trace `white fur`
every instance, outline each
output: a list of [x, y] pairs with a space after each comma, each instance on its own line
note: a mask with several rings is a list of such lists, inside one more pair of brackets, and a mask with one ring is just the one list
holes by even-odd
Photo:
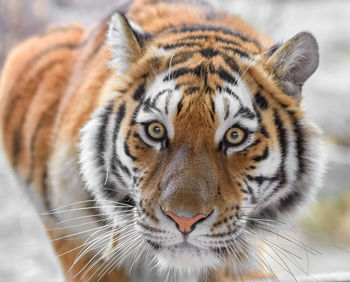
[[[107, 43], [109, 46], [112, 54], [112, 58], [109, 64], [109, 68], [119, 68], [120, 73], [124, 73], [129, 66], [135, 55], [133, 52], [126, 34], [125, 28], [123, 23], [124, 19], [119, 13], [115, 13], [112, 17], [110, 21], [109, 28], [107, 32]], [[131, 28], [139, 33], [143, 33], [143, 29], [132, 21], [128, 21]]]
[[[235, 116], [240, 108], [240, 104], [238, 100], [234, 97], [224, 91], [218, 92], [215, 97], [214, 100], [216, 110], [219, 121], [219, 125], [216, 132], [215, 137], [215, 141], [216, 143], [220, 142], [223, 138], [228, 129], [237, 124], [239, 124], [254, 132], [258, 127], [257, 119], [250, 120], [240, 116], [240, 115]], [[249, 91], [244, 82], [237, 77], [238, 81], [237, 85], [233, 86], [227, 83], [223, 89], [228, 88], [238, 96], [243, 106], [248, 108], [254, 113], [254, 109], [251, 100], [251, 95]], [[240, 151], [254, 142], [254, 134], [247, 139], [245, 143], [238, 147], [233, 148], [229, 148], [227, 153], [230, 154], [234, 152]], [[224, 121], [225, 113], [225, 108], [224, 104], [225, 98], [229, 105], [229, 113], [228, 118]]]
[[[151, 98], [152, 100], [160, 91], [164, 90], [169, 89], [168, 92], [161, 96], [158, 100], [157, 106], [160, 110], [160, 112], [157, 111], [147, 112], [140, 110], [135, 120], [139, 123], [147, 122], [156, 120], [164, 125], [166, 128], [168, 136], [170, 139], [174, 138], [174, 129], [173, 122], [174, 114], [176, 110], [177, 106], [181, 99], [181, 94], [179, 90], [175, 90], [175, 82], [172, 80], [164, 82], [163, 80], [168, 74], [168, 72], [164, 72], [166, 73], [159, 74], [151, 85], [147, 89], [144, 98], [145, 99]], [[146, 143], [159, 149], [155, 143], [148, 139], [144, 133], [140, 129], [140, 134]], [[165, 108], [167, 96], [169, 94], [170, 99], [168, 105], [168, 114], [165, 113]]]

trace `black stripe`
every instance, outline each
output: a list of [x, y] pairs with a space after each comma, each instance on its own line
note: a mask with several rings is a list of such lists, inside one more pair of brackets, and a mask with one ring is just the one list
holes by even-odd
[[233, 72], [239, 73], [240, 71], [240, 70], [233, 58], [225, 54], [221, 54], [221, 56], [225, 62], [230, 68]]
[[214, 99], [210, 99], [211, 105], [211, 110], [214, 115], [216, 111], [216, 110], [214, 101], [212, 100]]
[[[50, 200], [49, 195], [49, 189], [47, 179], [47, 167], [45, 167], [43, 172], [42, 173], [41, 182], [41, 186], [43, 193], [43, 203], [47, 211], [51, 211], [52, 209]], [[57, 220], [55, 214], [50, 212], [49, 215], [53, 217], [53, 218]]]
[[218, 36], [213, 37], [215, 38], [215, 40], [220, 42], [223, 43], [230, 45], [241, 47], [241, 44], [235, 41], [228, 39], [223, 38]]
[[227, 119], [229, 116], [230, 110], [230, 106], [229, 102], [227, 98], [224, 98], [224, 102], [225, 112], [224, 120], [228, 120]]
[[260, 186], [263, 182], [267, 181], [271, 182], [275, 182], [275, 181], [279, 180], [279, 171], [276, 175], [270, 176], [265, 176], [259, 175], [261, 176], [255, 176], [247, 175], [247, 179], [251, 181], [257, 182]]
[[21, 132], [22, 126], [25, 120], [26, 116], [27, 115], [23, 114], [19, 124], [19, 127], [17, 127], [14, 133], [13, 142], [13, 152], [12, 150], [13, 160], [12, 165], [14, 169], [16, 169], [18, 164], [18, 159], [21, 152], [21, 145], [20, 147], [21, 139]]
[[208, 49], [204, 49], [200, 50], [201, 55], [205, 57], [206, 58], [212, 58], [219, 54], [219, 51], [217, 50], [215, 50], [211, 48], [206, 48]]
[[183, 50], [174, 55], [175, 56], [170, 57], [167, 63], [167, 65], [171, 66], [172, 67], [177, 66], [175, 65], [183, 63], [192, 58], [193, 56], [197, 51], [193, 51]]
[[250, 109], [241, 105], [240, 106], [240, 107], [238, 111], [237, 112], [234, 117], [238, 116], [239, 115], [244, 118], [248, 119], [253, 120], [256, 116]]
[[208, 67], [208, 69], [211, 74], [215, 74], [216, 70], [214, 65], [213, 62], [209, 62]]
[[155, 242], [148, 239], [144, 240], [155, 250], [157, 251], [158, 250], [162, 248], [163, 247], [159, 244]]
[[236, 48], [229, 47], [223, 46], [225, 47], [220, 47], [225, 50], [230, 51], [242, 57], [250, 59], [248, 58], [250, 58], [249, 54], [243, 51]]
[[251, 147], [255, 146], [260, 143], [261, 143], [261, 140], [260, 139], [256, 139], [252, 145], [251, 146]]
[[240, 97], [229, 88], [227, 87], [226, 87], [222, 90], [225, 92], [236, 99], [237, 99], [241, 107], [242, 107], [242, 103]]
[[294, 127], [294, 133], [296, 140], [296, 145], [298, 164], [298, 178], [302, 177], [303, 173], [304, 174], [307, 167], [307, 159], [305, 155], [305, 143], [304, 132], [303, 128], [301, 124], [298, 120], [293, 114], [293, 113], [289, 112], [289, 115], [292, 121], [292, 123]]
[[182, 47], [201, 47], [201, 44], [194, 43], [178, 42], [179, 43], [168, 44], [161, 46], [160, 47], [167, 50], [172, 49], [174, 49]]
[[222, 140], [221, 140], [218, 145], [218, 151], [223, 151], [223, 149], [225, 154], [227, 154], [227, 150], [226, 148], [224, 151], [224, 147], [225, 142]]
[[150, 148], [154, 148], [152, 146], [144, 142], [140, 135], [138, 133], [134, 132], [133, 134], [134, 138], [138, 139], [139, 140], [145, 145]]
[[261, 125], [260, 132], [264, 137], [269, 138], [269, 135], [267, 131], [266, 132], [266, 127], [263, 125]]
[[163, 80], [165, 82], [174, 79], [176, 79], [181, 76], [188, 74], [192, 74], [198, 77], [200, 76], [202, 65], [200, 65], [193, 69], [187, 68], [181, 68], [177, 70], [175, 70], [168, 74]]
[[257, 162], [263, 161], [264, 160], [268, 158], [269, 154], [269, 149], [267, 145], [264, 150], [262, 155], [253, 157], [253, 160]]
[[243, 189], [243, 187], [241, 190], [242, 192], [251, 196], [250, 200], [252, 201], [250, 202], [254, 204], [258, 202], [257, 201], [255, 194], [254, 196], [254, 192], [250, 185], [244, 180], [245, 184], [247, 189]]
[[269, 57], [273, 55], [277, 49], [282, 45], [280, 44], [276, 44], [270, 48], [267, 53], [267, 54]]
[[168, 109], [171, 96], [170, 98], [170, 96], [171, 92], [168, 92], [168, 94], [166, 98], [166, 99], [165, 103], [166, 101], [165, 108], [165, 114], [168, 115]]
[[157, 108], [155, 104], [151, 100], [151, 98], [147, 98], [143, 103], [143, 108], [142, 106], [143, 111], [147, 112], [158, 111], [156, 112], [161, 112], [160, 109]]
[[97, 154], [97, 158], [99, 166], [104, 166], [105, 163], [104, 158], [107, 134], [108, 134], [107, 130], [109, 122], [110, 116], [112, 114], [113, 110], [113, 102], [111, 102], [105, 106], [103, 112], [100, 116], [99, 118], [100, 120], [100, 124], [99, 128], [97, 132], [96, 141]]
[[303, 195], [300, 191], [296, 190], [294, 190], [291, 192], [279, 199], [279, 211], [280, 209], [284, 213], [293, 208], [302, 201], [303, 197]]
[[57, 101], [54, 101], [43, 114], [40, 118], [38, 123], [37, 124], [33, 134], [30, 139], [29, 144], [30, 151], [28, 152], [30, 153], [29, 162], [30, 171], [26, 180], [26, 184], [30, 184], [32, 182], [35, 169], [35, 153], [34, 155], [36, 141], [40, 131], [45, 121], [46, 120], [45, 115], [49, 114], [52, 115], [52, 113], [57, 106], [58, 108], [58, 104]]
[[142, 98], [145, 92], [145, 84], [143, 83], [141, 84], [140, 84], [138, 88], [136, 90], [133, 95], [133, 99], [137, 101], [141, 99], [141, 96]]
[[[13, 140], [13, 152], [12, 150], [13, 161], [12, 165], [16, 170], [16, 168], [18, 164], [18, 158], [21, 152], [22, 129], [26, 120], [27, 116], [27, 110], [26, 108], [24, 114], [23, 112], [19, 122], [15, 128], [13, 135], [14, 135]], [[13, 101], [12, 100], [9, 106], [8, 105], [9, 111], [5, 114], [9, 115], [5, 117], [5, 120], [4, 125], [6, 126], [10, 124], [10, 119], [14, 109], [17, 108], [17, 103], [22, 101], [18, 98], [18, 94]], [[50, 70], [50, 69], [55, 67], [58, 63], [62, 63], [64, 61], [60, 59], [56, 59], [45, 65], [38, 73], [35, 78], [36, 79], [40, 78], [44, 73], [45, 72]], [[37, 88], [41, 85], [37, 84], [36, 83], [36, 88], [31, 92], [36, 93]], [[35, 94], [32, 98], [32, 101], [35, 96]], [[6, 127], [5, 130], [6, 132]]]
[[214, 122], [215, 120], [215, 116], [213, 112], [211, 111], [209, 111], [210, 116], [212, 121]]
[[190, 95], [194, 93], [195, 92], [199, 91], [200, 88], [199, 87], [191, 86], [193, 87], [188, 87], [184, 92], [186, 95]]
[[237, 85], [237, 81], [234, 77], [221, 67], [217, 70], [217, 73], [221, 79], [231, 84], [236, 85]]
[[261, 124], [262, 122], [261, 114], [260, 112], [257, 108], [255, 104], [253, 102], [253, 107], [258, 123]]
[[209, 31], [220, 32], [224, 34], [228, 34], [237, 37], [243, 41], [252, 43], [258, 47], [260, 48], [260, 44], [254, 39], [250, 38], [239, 33], [233, 31], [225, 27], [207, 26], [202, 25], [198, 25], [188, 26], [185, 25], [180, 28], [176, 28], [169, 31], [172, 33], [187, 32], [196, 32], [201, 31], [205, 32]]
[[117, 153], [116, 142], [120, 129], [121, 123], [125, 116], [126, 108], [125, 103], [123, 103], [119, 108], [116, 117], [115, 125], [113, 135], [113, 141], [112, 139], [113, 145], [113, 154], [111, 163], [112, 169], [112, 173], [113, 173], [118, 177], [119, 181], [123, 182], [122, 181], [121, 176], [119, 173], [119, 169], [120, 169], [126, 174], [130, 177], [131, 174], [128, 168], [124, 165], [123, 165], [118, 157]]
[[[131, 205], [129, 206], [135, 207], [136, 205], [135, 201], [128, 195], [124, 197], [120, 202], [126, 205]], [[127, 209], [132, 207], [125, 207]]]
[[130, 153], [130, 151], [128, 143], [131, 135], [131, 131], [129, 130], [127, 134], [126, 141], [124, 143], [124, 151], [126, 155], [130, 157], [133, 161], [135, 161], [138, 159]]
[[286, 182], [285, 163], [286, 158], [287, 154], [287, 145], [288, 147], [287, 140], [287, 133], [279, 114], [278, 115], [278, 110], [274, 109], [274, 121], [276, 128], [277, 133], [281, 152], [281, 156], [280, 175], [280, 180], [279, 187], [283, 186]]
[[257, 215], [254, 217], [258, 218], [269, 219], [274, 219], [278, 217], [277, 212], [275, 208], [267, 207], [258, 211]]
[[237, 42], [233, 41], [229, 39], [226, 39], [216, 35], [215, 36], [211, 35], [190, 35], [181, 38], [178, 40], [187, 40], [185, 39], [194, 40], [203, 40], [207, 41], [213, 39], [216, 41], [227, 44], [241, 47], [241, 45]]
[[269, 105], [266, 99], [262, 96], [260, 92], [257, 92], [254, 97], [254, 100], [258, 107], [262, 110], [266, 110], [269, 106]]
[[140, 110], [143, 104], [144, 103], [139, 103], [135, 110], [134, 111], [132, 115], [131, 121], [130, 122], [130, 126], [134, 126], [136, 124], [136, 120], [138, 113]]
[[287, 153], [287, 141], [286, 134], [287, 136], [286, 130], [283, 125], [283, 123], [277, 110], [275, 108], [274, 111], [274, 122], [276, 126], [276, 129], [279, 141], [281, 152], [282, 162], [284, 165]]
[[110, 179], [105, 179], [108, 170], [105, 166], [105, 160], [106, 140], [108, 136], [108, 131], [107, 131], [110, 119], [113, 112], [113, 100], [104, 107], [103, 111], [99, 117], [100, 126], [97, 131], [96, 142], [96, 153], [97, 151], [96, 157], [99, 167], [103, 168], [104, 173], [105, 173], [102, 177], [103, 189], [106, 196], [111, 198], [115, 197], [116, 193], [114, 185], [108, 180]]
[[183, 107], [182, 98], [177, 105], [177, 114], [179, 115]]
[[172, 93], [173, 91], [172, 89], [168, 88], [166, 89], [165, 89], [159, 92], [154, 98], [152, 102], [152, 104], [156, 104], [160, 98], [162, 96], [166, 93]]

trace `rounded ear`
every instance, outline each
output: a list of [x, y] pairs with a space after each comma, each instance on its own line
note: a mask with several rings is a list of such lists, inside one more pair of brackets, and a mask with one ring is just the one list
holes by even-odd
[[279, 84], [287, 95], [299, 98], [301, 97], [301, 89], [304, 83], [312, 74], [317, 68], [319, 61], [318, 45], [313, 35], [307, 32], [301, 32], [296, 35], [279, 47], [274, 47], [271, 49], [270, 56], [267, 61], [267, 68], [275, 77]]
[[107, 43], [109, 46], [112, 54], [112, 58], [108, 65], [112, 68], [118, 68], [123, 74], [130, 64], [136, 61], [141, 57], [142, 53], [142, 48], [146, 40], [151, 36], [144, 31], [141, 27], [129, 20], [123, 15], [119, 13], [115, 13], [112, 17], [109, 24], [109, 28], [107, 32]]

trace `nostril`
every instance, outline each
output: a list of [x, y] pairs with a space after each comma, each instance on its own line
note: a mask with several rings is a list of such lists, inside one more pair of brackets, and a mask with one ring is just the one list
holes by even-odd
[[202, 221], [209, 216], [212, 212], [206, 215], [207, 214], [197, 214], [196, 216], [192, 217], [180, 217], [174, 213], [170, 211], [163, 211], [165, 214], [175, 222], [177, 227], [181, 233], [185, 235], [189, 233], [194, 229], [196, 224]]

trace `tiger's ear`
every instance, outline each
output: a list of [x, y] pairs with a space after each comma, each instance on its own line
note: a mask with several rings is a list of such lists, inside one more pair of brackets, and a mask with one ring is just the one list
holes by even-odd
[[112, 58], [109, 64], [110, 68], [119, 68], [123, 74], [130, 64], [138, 60], [142, 55], [142, 49], [145, 39], [150, 36], [148, 33], [144, 32], [142, 28], [136, 24], [129, 20], [123, 15], [119, 13], [115, 13], [112, 17], [109, 24], [109, 28], [107, 34], [107, 43], [111, 51]]
[[267, 63], [268, 69], [272, 71], [272, 73], [275, 77], [286, 94], [297, 98], [301, 98], [301, 89], [305, 81], [311, 76], [318, 66], [319, 60], [318, 45], [314, 37], [309, 32], [300, 32], [282, 45], [271, 50], [272, 55], [268, 58]]

